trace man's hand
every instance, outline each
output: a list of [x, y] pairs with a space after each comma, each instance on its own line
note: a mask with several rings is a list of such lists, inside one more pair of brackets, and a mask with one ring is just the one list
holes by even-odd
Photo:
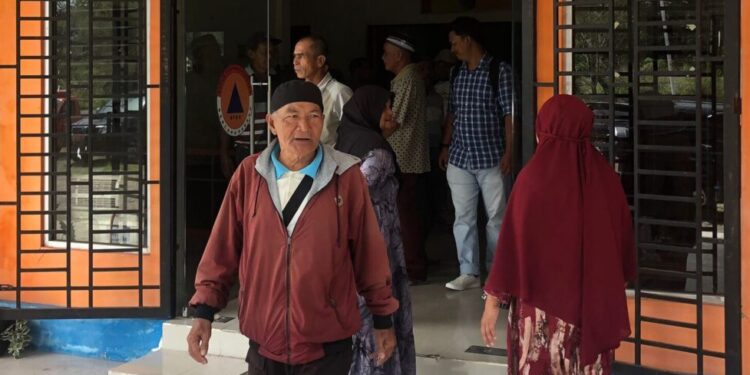
[[390, 359], [396, 346], [396, 337], [394, 328], [382, 330], [374, 329], [374, 335], [377, 352], [373, 354], [373, 358], [378, 366], [381, 366]]
[[448, 164], [449, 160], [449, 151], [448, 147], [442, 147], [439, 156], [438, 160], [439, 166], [443, 171], [446, 171], [447, 169]]
[[202, 364], [206, 364], [207, 362], [206, 356], [208, 352], [208, 346], [211, 334], [212, 326], [211, 322], [208, 320], [200, 318], [194, 318], [191, 330], [188, 335], [187, 338], [189, 354], [195, 361]]
[[496, 324], [500, 311], [498, 300], [494, 297], [488, 295], [485, 303], [485, 307], [480, 325], [481, 334], [484, 342], [487, 347], [491, 347], [495, 345], [496, 337]]
[[394, 115], [392, 111], [388, 106], [381, 115], [379, 126], [382, 134], [384, 138], [389, 138], [400, 126]]
[[509, 152], [505, 152], [501, 160], [500, 166], [502, 174], [505, 175], [509, 175], [512, 171], [512, 159]]

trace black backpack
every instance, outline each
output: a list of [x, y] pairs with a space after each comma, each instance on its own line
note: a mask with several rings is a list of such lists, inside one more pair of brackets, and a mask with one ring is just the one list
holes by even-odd
[[[492, 90], [493, 99], [497, 98], [499, 87], [499, 82], [500, 60], [496, 58], [491, 58], [490, 62], [489, 73], [490, 83]], [[452, 91], [457, 74], [463, 63], [459, 61], [451, 68], [450, 75], [450, 86]]]

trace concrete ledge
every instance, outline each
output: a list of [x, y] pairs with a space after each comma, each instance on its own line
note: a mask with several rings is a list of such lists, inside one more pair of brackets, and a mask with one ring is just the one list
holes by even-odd
[[[249, 343], [247, 338], [241, 334], [236, 326], [236, 318], [233, 325], [231, 321], [227, 323], [214, 323], [212, 326], [212, 334], [209, 343], [209, 355], [213, 355], [223, 357], [235, 358], [244, 360], [249, 348]], [[164, 323], [161, 349], [187, 352], [187, 343], [186, 338], [191, 329], [192, 319], [176, 319]]]
[[203, 365], [196, 362], [185, 352], [181, 351], [167, 350], [159, 350], [134, 361], [109, 370], [109, 375], [213, 375], [217, 374], [228, 375], [237, 375], [244, 374], [248, 369], [247, 365], [244, 360], [233, 358], [214, 356], [209, 356], [207, 365]]

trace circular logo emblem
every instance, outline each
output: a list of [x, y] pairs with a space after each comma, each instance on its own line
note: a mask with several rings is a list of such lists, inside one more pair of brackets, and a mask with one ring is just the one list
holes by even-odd
[[238, 136], [251, 124], [253, 117], [252, 98], [253, 92], [251, 79], [244, 69], [239, 65], [231, 65], [225, 69], [219, 81], [217, 92], [217, 108], [220, 122], [225, 131], [231, 136]]

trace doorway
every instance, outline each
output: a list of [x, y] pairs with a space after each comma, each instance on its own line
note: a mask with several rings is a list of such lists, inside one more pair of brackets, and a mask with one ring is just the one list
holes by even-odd
[[[420, 43], [419, 62], [433, 62], [442, 51], [448, 49], [448, 24], [460, 14], [452, 11], [425, 10], [419, 3], [405, 5], [395, 1], [384, 3], [372, 1], [354, 4], [321, 4], [294, 0], [270, 7], [260, 2], [239, 5], [227, 0], [208, 5], [184, 1], [181, 14], [183, 32], [178, 33], [178, 42], [182, 47], [177, 59], [179, 90], [178, 125], [183, 131], [179, 142], [185, 146], [180, 152], [184, 174], [178, 185], [184, 187], [180, 200], [184, 205], [184, 213], [176, 218], [182, 221], [184, 252], [182, 291], [181, 305], [185, 305], [191, 295], [195, 272], [226, 186], [227, 176], [222, 173], [222, 138], [225, 132], [216, 116], [216, 93], [222, 71], [232, 64], [252, 68], [253, 35], [262, 32], [271, 48], [262, 53], [275, 69], [266, 73], [272, 88], [290, 78], [291, 51], [297, 38], [313, 33], [324, 37], [329, 43], [331, 71], [338, 80], [356, 88], [354, 69], [363, 63], [372, 70], [368, 81], [388, 88], [392, 77], [385, 73], [381, 57], [385, 36], [394, 31], [407, 32]], [[452, 231], [452, 205], [444, 174], [438, 173], [432, 181], [442, 180], [441, 191], [431, 191], [424, 209], [443, 207], [425, 214], [432, 225], [426, 242], [432, 268], [427, 283], [414, 287], [413, 300], [417, 341], [426, 345], [416, 349], [421, 357], [471, 361], [495, 366], [503, 362], [503, 349], [487, 350], [482, 348], [478, 327], [482, 307], [480, 288], [464, 293], [448, 291], [443, 285], [458, 275], [459, 269]], [[515, 68], [516, 96], [520, 94], [520, 17], [509, 2], [507, 7], [497, 9], [480, 7], [468, 13], [482, 21], [491, 42], [489, 51]], [[264, 107], [257, 90], [269, 91], [257, 77], [253, 77], [254, 108], [259, 115]], [[256, 115], [256, 139], [268, 139], [260, 116]], [[447, 81], [449, 65], [437, 81]], [[403, 7], [403, 14], [396, 17], [390, 12]], [[260, 152], [265, 145], [259, 144], [253, 151]], [[206, 142], [202, 147], [194, 147], [194, 142]], [[338, 16], [325, 14], [335, 8]], [[191, 129], [211, 123], [210, 128]], [[212, 118], [196, 124], [205, 115]], [[235, 164], [242, 156], [233, 154]], [[203, 59], [215, 62], [209, 67]], [[213, 78], [200, 78], [203, 73]]]

